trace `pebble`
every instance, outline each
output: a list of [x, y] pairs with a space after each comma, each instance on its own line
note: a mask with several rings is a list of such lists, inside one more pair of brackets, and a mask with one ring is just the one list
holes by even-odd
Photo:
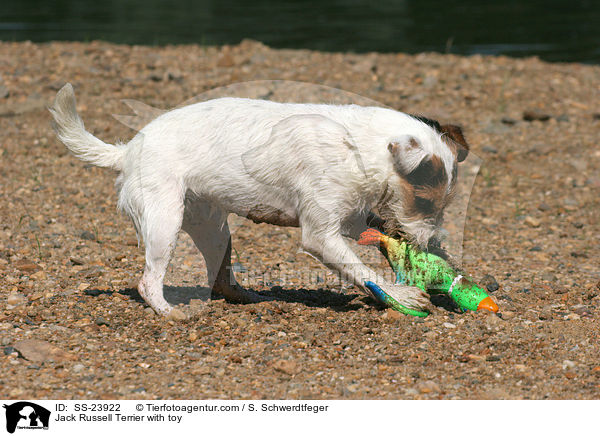
[[80, 235], [81, 238], [85, 240], [96, 241], [96, 236], [95, 234], [91, 232], [86, 230], [87, 231], [83, 231]]
[[490, 292], [494, 292], [498, 290], [499, 289], [499, 285], [495, 277], [489, 274], [485, 274], [487, 275], [484, 275], [480, 282], [482, 285], [486, 286], [486, 289]]
[[102, 316], [98, 316], [95, 321], [96, 325], [101, 326], [110, 326], [109, 322], [103, 317]]
[[21, 304], [27, 301], [27, 300], [23, 294], [19, 293], [11, 293], [7, 298], [7, 304], [14, 306], [16, 306]]
[[501, 120], [502, 123], [505, 124], [509, 125], [513, 125], [517, 123], [517, 120], [516, 120], [512, 118], [507, 117], [503, 117]]
[[387, 308], [384, 312], [382, 316], [383, 321], [392, 322], [397, 321], [401, 319], [405, 318], [405, 315], [393, 309], [389, 308]]
[[86, 367], [82, 364], [75, 364], [72, 368], [72, 372], [77, 373], [78, 373], [82, 372], [85, 368]]
[[75, 359], [75, 356], [67, 352], [56, 346], [45, 341], [33, 339], [25, 339], [27, 340], [22, 340], [15, 343], [14, 347], [25, 359], [36, 362], [50, 361], [61, 362]]
[[550, 119], [550, 115], [541, 111], [537, 109], [531, 109], [523, 112], [523, 120], [530, 122], [533, 121], [547, 121]]
[[272, 367], [276, 370], [280, 372], [284, 373], [288, 375], [293, 375], [298, 372], [299, 368], [298, 363], [292, 360], [279, 359], [272, 363]]
[[446, 322], [444, 324], [443, 322], [443, 327], [451, 329], [455, 329], [456, 327], [456, 325], [452, 323]]
[[440, 393], [442, 390], [439, 385], [435, 382], [430, 380], [429, 380], [418, 382], [416, 386], [419, 392], [424, 394], [431, 393]]
[[491, 146], [487, 145], [486, 145], [482, 147], [482, 151], [487, 152], [485, 153], [497, 154], [498, 152], [499, 151], [495, 148]]
[[572, 309], [575, 314], [582, 316], [591, 315], [593, 310], [589, 307], [585, 305], [574, 305]]
[[435, 339], [438, 335], [438, 333], [432, 330], [429, 331], [424, 333], [423, 336], [428, 339]]
[[187, 319], [187, 315], [184, 312], [177, 308], [173, 308], [169, 313], [167, 316], [167, 319], [175, 321], [182, 321]]
[[526, 224], [530, 227], [534, 228], [538, 228], [541, 224], [540, 220], [537, 219], [531, 216], [526, 216], [524, 222]]
[[27, 273], [32, 273], [37, 271], [41, 269], [41, 267], [37, 264], [26, 259], [22, 259], [14, 263], [14, 266], [21, 271]]

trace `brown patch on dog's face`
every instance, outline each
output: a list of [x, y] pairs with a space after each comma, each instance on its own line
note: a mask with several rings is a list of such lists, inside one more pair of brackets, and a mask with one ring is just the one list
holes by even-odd
[[469, 152], [470, 148], [465, 139], [464, 135], [460, 126], [449, 124], [442, 125], [437, 121], [423, 116], [415, 115], [410, 115], [414, 118], [424, 123], [442, 135], [442, 138], [449, 147], [455, 156], [458, 162], [461, 162], [465, 160]]
[[411, 173], [404, 175], [400, 175], [400, 185], [403, 192], [403, 203], [404, 213], [409, 217], [416, 219], [423, 219], [430, 220], [434, 223], [439, 223], [442, 217], [443, 211], [451, 199], [453, 191], [454, 182], [449, 188], [448, 175], [444, 163], [439, 156], [433, 155], [432, 157], [421, 162]]
[[461, 127], [454, 125], [449, 124], [447, 125], [441, 125], [440, 128], [443, 134], [442, 138], [447, 145], [448, 145], [459, 163], [465, 160], [468, 154], [470, 148], [464, 137]]

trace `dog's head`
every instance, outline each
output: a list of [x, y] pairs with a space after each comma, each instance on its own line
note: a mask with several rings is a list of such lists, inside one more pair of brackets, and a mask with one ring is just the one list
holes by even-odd
[[421, 117], [413, 117], [415, 122], [420, 123], [417, 135], [400, 135], [388, 143], [389, 158], [393, 166], [393, 171], [388, 181], [390, 193], [379, 208], [388, 234], [403, 233], [424, 248], [441, 228], [444, 210], [453, 197], [457, 174], [457, 165], [466, 159], [469, 149], [460, 127], [453, 125], [441, 125], [436, 121]]

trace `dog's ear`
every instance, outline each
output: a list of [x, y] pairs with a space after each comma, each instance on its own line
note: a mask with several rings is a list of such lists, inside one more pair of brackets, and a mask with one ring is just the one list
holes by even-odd
[[457, 161], [461, 162], [465, 160], [468, 154], [470, 148], [463, 134], [461, 127], [454, 125], [449, 124], [445, 125], [441, 125], [440, 128], [443, 135], [442, 137], [445, 142], [452, 150], [457, 157]]
[[397, 172], [403, 175], [407, 175], [420, 165], [420, 164], [428, 155], [417, 139], [411, 136], [406, 136], [392, 140], [388, 145], [388, 149], [393, 158], [394, 166]]

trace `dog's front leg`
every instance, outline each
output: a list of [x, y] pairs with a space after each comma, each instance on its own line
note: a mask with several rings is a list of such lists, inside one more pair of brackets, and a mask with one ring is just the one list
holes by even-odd
[[373, 297], [372, 293], [365, 285], [365, 281], [369, 280], [375, 283], [399, 303], [409, 308], [419, 310], [427, 308], [430, 304], [428, 295], [417, 287], [394, 284], [366, 266], [352, 250], [339, 232], [307, 230], [302, 228], [302, 243], [305, 250], [319, 259], [327, 266], [338, 271], [344, 279], [351, 281], [365, 293]]

